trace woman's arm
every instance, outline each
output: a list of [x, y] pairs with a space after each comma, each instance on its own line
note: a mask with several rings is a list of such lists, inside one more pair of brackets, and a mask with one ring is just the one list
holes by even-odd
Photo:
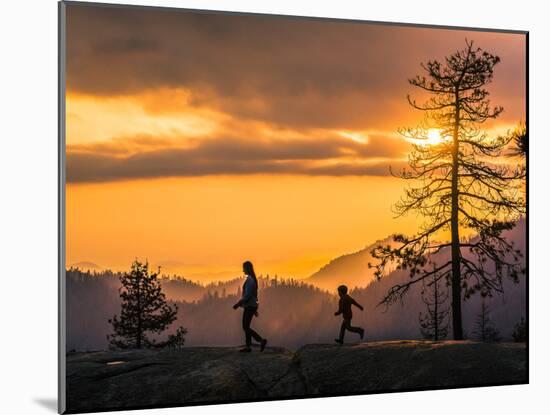
[[248, 277], [243, 287], [243, 292], [241, 300], [244, 303], [248, 301], [252, 296], [253, 292], [253, 286], [252, 288], [253, 280], [249, 277]]
[[247, 278], [243, 287], [243, 293], [241, 299], [232, 307], [235, 309], [241, 307], [244, 303], [248, 301], [252, 295], [252, 291], [251, 282], [249, 278]]

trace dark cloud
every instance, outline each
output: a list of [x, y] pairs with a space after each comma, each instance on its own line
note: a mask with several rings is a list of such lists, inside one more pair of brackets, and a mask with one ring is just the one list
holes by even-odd
[[496, 70], [493, 92], [494, 102], [505, 106], [509, 117], [518, 119], [523, 113], [525, 86], [525, 52], [523, 35], [489, 33], [280, 18], [248, 15], [224, 15], [157, 10], [69, 5], [67, 23], [67, 65], [69, 90], [103, 95], [130, 94], [161, 87], [183, 87], [192, 90], [196, 105], [216, 106], [230, 114], [285, 125], [302, 127], [373, 128], [383, 125], [390, 129], [396, 128], [395, 119], [401, 120], [407, 110], [405, 97], [409, 89], [406, 79], [420, 72], [420, 62], [433, 58], [440, 58], [463, 46], [465, 37], [473, 39], [482, 47], [501, 56], [502, 62]]
[[114, 39], [103, 39], [97, 42], [92, 45], [93, 53], [99, 57], [104, 56], [108, 59], [113, 56], [137, 54], [158, 52], [161, 46], [158, 41], [153, 39], [141, 38], [136, 35], [130, 35], [125, 37]]
[[88, 183], [135, 179], [171, 177], [193, 177], [211, 175], [283, 174], [304, 175], [341, 176], [381, 176], [388, 175], [390, 166], [398, 169], [404, 166], [404, 161], [381, 162], [366, 164], [356, 164], [352, 162], [341, 162], [333, 165], [317, 166], [302, 161], [286, 160], [282, 161], [262, 160], [252, 160], [245, 163], [229, 159], [221, 161], [201, 161], [177, 152], [164, 151], [160, 152], [145, 153], [122, 159], [106, 156], [90, 154], [70, 154], [68, 158], [67, 177], [69, 183]]
[[[185, 148], [167, 148], [159, 150], [140, 151], [134, 154], [125, 155], [116, 148], [127, 148], [127, 143], [120, 141], [110, 144], [104, 143], [85, 146], [81, 145], [69, 147], [67, 158], [67, 177], [69, 182], [98, 182], [129, 179], [183, 176], [198, 176], [222, 174], [272, 174], [276, 173], [314, 175], [384, 175], [388, 173], [390, 162], [374, 162], [373, 160], [384, 158], [403, 157], [409, 146], [405, 141], [381, 136], [372, 136], [367, 143], [359, 143], [346, 138], [336, 137], [315, 139], [263, 140], [211, 139], [197, 141], [193, 147]], [[396, 161], [394, 165], [403, 163]], [[130, 142], [137, 141], [132, 138]]]

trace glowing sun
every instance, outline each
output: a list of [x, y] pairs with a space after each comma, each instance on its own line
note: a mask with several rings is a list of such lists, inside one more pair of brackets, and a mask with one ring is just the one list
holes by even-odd
[[444, 141], [444, 139], [441, 135], [440, 130], [435, 129], [431, 129], [429, 130], [428, 131], [427, 138], [425, 141], [426, 144], [430, 144], [433, 145], [438, 144]]

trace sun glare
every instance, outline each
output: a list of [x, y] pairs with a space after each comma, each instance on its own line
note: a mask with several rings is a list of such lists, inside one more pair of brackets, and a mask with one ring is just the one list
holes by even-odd
[[450, 139], [448, 136], [441, 136], [441, 130], [437, 129], [428, 129], [426, 137], [420, 138], [414, 138], [410, 137], [406, 140], [417, 145], [437, 145], [446, 141]]
[[441, 143], [443, 140], [441, 136], [440, 131], [436, 129], [430, 129], [428, 132], [427, 137], [426, 144], [432, 144], [432, 145]]

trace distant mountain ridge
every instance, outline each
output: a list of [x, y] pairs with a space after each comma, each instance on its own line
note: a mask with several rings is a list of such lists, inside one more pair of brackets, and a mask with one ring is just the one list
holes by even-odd
[[[254, 322], [258, 330], [274, 344], [294, 349], [308, 343], [330, 343], [338, 331], [341, 320], [333, 316], [337, 306], [336, 288], [338, 284], [347, 283], [355, 300], [364, 306], [364, 311], [354, 310], [354, 324], [365, 327], [367, 341], [421, 338], [418, 317], [426, 308], [420, 297], [422, 283], [415, 284], [403, 299], [388, 308], [378, 305], [391, 287], [410, 279], [409, 271], [401, 269], [391, 271], [379, 281], [373, 278], [368, 267], [371, 248], [379, 244], [387, 244], [389, 238], [377, 242], [357, 252], [337, 258], [321, 269], [314, 278], [299, 281], [281, 278], [259, 278], [260, 317]], [[230, 346], [242, 343], [241, 314], [231, 309], [240, 296], [242, 278], [205, 286], [185, 279], [172, 277], [162, 279], [161, 283], [167, 299], [178, 304], [178, 323], [189, 329], [186, 344], [190, 346]], [[67, 346], [69, 350], [101, 350], [107, 347], [106, 336], [112, 329], [107, 319], [120, 312], [119, 274], [108, 271], [96, 272], [84, 272], [74, 269], [67, 271]], [[515, 325], [526, 316], [527, 278], [521, 275], [518, 285], [503, 274], [503, 293], [496, 292], [484, 300], [490, 311], [490, 315], [503, 339], [510, 339]], [[473, 338], [476, 319], [482, 303], [481, 295], [477, 294], [463, 302], [463, 322], [466, 337]], [[521, 220], [514, 229], [505, 232], [505, 237], [525, 253], [526, 243], [526, 222]], [[431, 257], [437, 264], [449, 259], [449, 252], [445, 249]], [[357, 337], [349, 335], [346, 341], [357, 341]], [[466, 256], [474, 260], [470, 253], [464, 252]], [[327, 289], [320, 288], [324, 283]], [[366, 280], [366, 286], [360, 285]]]
[[303, 281], [324, 290], [335, 291], [338, 285], [345, 284], [351, 289], [365, 287], [375, 280], [374, 271], [367, 266], [369, 262], [373, 263], [374, 259], [371, 254], [372, 249], [380, 245], [390, 245], [394, 244], [392, 235], [384, 239], [379, 240], [368, 246], [354, 253], [343, 255], [332, 260], [306, 279]]
[[93, 262], [86, 261], [82, 261], [80, 262], [74, 263], [70, 265], [70, 268], [75, 268], [85, 271], [99, 271], [104, 269], [103, 267]]

